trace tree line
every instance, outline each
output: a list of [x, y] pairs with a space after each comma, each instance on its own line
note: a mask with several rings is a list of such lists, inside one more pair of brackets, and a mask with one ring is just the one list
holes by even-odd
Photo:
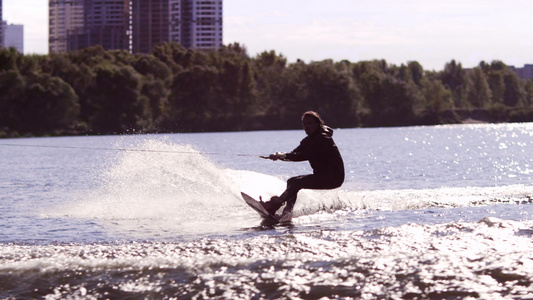
[[151, 54], [133, 54], [118, 50], [105, 50], [99, 46], [66, 53], [53, 53], [46, 55], [23, 55], [13, 49], [0, 49], [0, 137], [55, 135], [140, 133], [294, 129], [300, 127], [300, 114], [306, 110], [317, 110], [331, 127], [399, 126], [456, 123], [468, 117], [494, 122], [533, 121], [533, 80], [524, 80], [501, 61], [483, 62], [469, 70], [454, 60], [447, 63], [442, 71], [427, 71], [415, 60], [398, 66], [379, 60], [354, 62], [325, 60], [307, 63], [300, 61], [289, 64], [284, 56], [273, 51], [266, 51], [252, 58], [248, 55], [245, 48], [237, 43], [211, 51], [191, 50], [174, 43], [157, 46]]

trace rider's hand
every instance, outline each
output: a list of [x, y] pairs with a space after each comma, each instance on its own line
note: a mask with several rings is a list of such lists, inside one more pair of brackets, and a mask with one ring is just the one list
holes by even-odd
[[273, 154], [270, 154], [269, 158], [272, 160], [284, 159], [285, 157], [285, 153], [281, 152], [277, 152]]

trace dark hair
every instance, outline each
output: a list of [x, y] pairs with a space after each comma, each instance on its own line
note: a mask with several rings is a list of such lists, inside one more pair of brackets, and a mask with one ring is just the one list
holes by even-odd
[[306, 111], [302, 116], [302, 121], [305, 116], [310, 116], [316, 119], [316, 121], [321, 125], [319, 126], [324, 126], [325, 123], [324, 122], [318, 113], [317, 113], [313, 111]]

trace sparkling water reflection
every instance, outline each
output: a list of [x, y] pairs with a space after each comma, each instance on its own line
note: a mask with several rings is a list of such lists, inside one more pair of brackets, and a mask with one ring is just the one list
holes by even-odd
[[[343, 188], [333, 191], [305, 191], [299, 196], [292, 225], [261, 228], [259, 217], [240, 200], [239, 191], [266, 197], [280, 193], [287, 177], [311, 171], [306, 163], [273, 162], [259, 159], [257, 155], [292, 149], [303, 136], [303, 131], [255, 132], [16, 139], [0, 141], [0, 298], [90, 299], [95, 298], [260, 298], [461, 299], [469, 297], [485, 299], [526, 299], [533, 294], [533, 213], [531, 175], [533, 164], [529, 152], [533, 143], [533, 124], [528, 123], [337, 130], [334, 136], [346, 162], [347, 180]], [[143, 151], [107, 150], [113, 148]]]

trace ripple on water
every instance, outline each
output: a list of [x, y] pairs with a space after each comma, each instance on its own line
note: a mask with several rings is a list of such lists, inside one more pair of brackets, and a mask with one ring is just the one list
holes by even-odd
[[436, 225], [423, 225], [409, 224], [366, 231], [339, 231], [315, 230], [302, 233], [263, 234], [243, 239], [204, 239], [180, 243], [135, 243], [82, 245], [68, 244], [40, 246], [30, 245], [3, 245], [0, 249], [0, 278], [3, 283], [0, 296], [57, 298], [80, 295], [99, 297], [197, 297], [204, 298], [221, 297], [225, 298], [276, 297], [317, 298], [324, 297], [356, 297], [370, 299], [375, 297], [404, 298], [428, 298], [433, 299], [471, 297], [494, 299], [504, 296], [519, 297], [533, 293], [532, 221], [522, 222], [507, 221], [495, 218], [485, 218], [475, 223], [452, 223]]

